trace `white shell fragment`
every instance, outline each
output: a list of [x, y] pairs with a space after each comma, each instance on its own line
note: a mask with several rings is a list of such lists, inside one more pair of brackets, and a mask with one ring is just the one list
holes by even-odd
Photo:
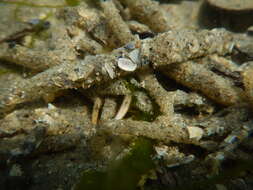
[[125, 95], [125, 96], [118, 112], [115, 117], [116, 120], [124, 119], [122, 118], [125, 116], [129, 109], [131, 103], [132, 97], [132, 95], [128, 94], [130, 95]]
[[125, 71], [131, 71], [129, 72], [134, 71], [135, 71], [137, 67], [137, 64], [130, 60], [131, 59], [123, 58], [119, 58], [117, 63], [119, 68]]
[[138, 49], [134, 49], [136, 50], [131, 51], [128, 56], [129, 56], [129, 57], [134, 63], [138, 64], [139, 62], [139, 54], [140, 50]]
[[95, 99], [93, 108], [91, 121], [93, 125], [96, 125], [98, 122], [99, 112], [102, 105], [102, 99], [100, 97], [96, 97]]
[[51, 110], [56, 109], [56, 106], [52, 105], [54, 104], [48, 103], [48, 109]]
[[11, 168], [9, 172], [9, 176], [22, 176], [23, 174], [23, 172], [20, 165], [14, 164]]
[[193, 127], [189, 126], [190, 127], [187, 127], [189, 135], [190, 140], [191, 139], [200, 140], [202, 137], [204, 133], [204, 132], [201, 128], [197, 127]]
[[167, 153], [169, 149], [168, 146], [163, 145], [161, 146], [155, 146], [154, 148], [157, 154], [157, 158], [160, 159], [166, 156], [168, 153]]
[[237, 141], [238, 139], [238, 137], [234, 135], [231, 135], [227, 137], [226, 138], [224, 141], [225, 142], [231, 144]]
[[105, 63], [104, 67], [106, 71], [112, 80], [113, 79], [115, 78], [115, 73], [112, 66], [109, 64]]

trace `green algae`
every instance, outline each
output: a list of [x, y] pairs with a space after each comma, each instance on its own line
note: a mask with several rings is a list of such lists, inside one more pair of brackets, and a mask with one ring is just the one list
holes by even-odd
[[[136, 97], [133, 96], [133, 97], [130, 108], [126, 116], [127, 118], [130, 117], [134, 120], [141, 121], [146, 121], [151, 122], [155, 120], [158, 116], [162, 114], [160, 111], [160, 108], [158, 104], [153, 100], [152, 99], [152, 103], [153, 111], [151, 112], [146, 112], [139, 110], [137, 106], [136, 107], [137, 102]], [[148, 94], [149, 98], [152, 98], [149, 96]]]
[[12, 73], [12, 71], [5, 69], [0, 68], [0, 76], [1, 76], [5, 74]]
[[65, 0], [65, 3], [69, 6], [78, 6], [80, 4], [80, 0]]
[[76, 186], [74, 190], [102, 190], [106, 180], [106, 172], [93, 170], [88, 170], [84, 171], [81, 177], [80, 181]]
[[154, 169], [155, 165], [152, 159], [153, 149], [153, 143], [150, 139], [140, 138], [130, 145], [130, 151], [122, 158], [118, 160], [113, 161], [109, 166], [107, 171], [99, 171], [91, 170], [85, 171], [82, 175], [78, 184], [76, 185], [75, 190], [114, 190], [118, 189], [123, 190], [137, 190], [138, 183], [143, 175], [147, 174], [150, 170]]
[[153, 110], [152, 112], [146, 112], [139, 110], [137, 106], [136, 107], [137, 101], [134, 95], [131, 103], [130, 108], [126, 116], [126, 117], [130, 117], [135, 120], [142, 121], [147, 121], [151, 122], [155, 120], [159, 115], [162, 115], [162, 112], [160, 111], [160, 107], [155, 101], [149, 94], [147, 90], [143, 88], [137, 86], [130, 82], [130, 81], [132, 77], [130, 76], [125, 78], [127, 79], [124, 81], [127, 88], [133, 93], [136, 91], [141, 91], [145, 93], [151, 99]]

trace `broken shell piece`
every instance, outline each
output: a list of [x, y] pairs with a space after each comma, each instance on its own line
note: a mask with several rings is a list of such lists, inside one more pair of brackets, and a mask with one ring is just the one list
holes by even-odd
[[200, 140], [202, 137], [204, 133], [204, 132], [201, 128], [197, 127], [187, 127], [189, 135], [190, 140], [191, 139]]
[[160, 145], [162, 146], [155, 146], [154, 148], [157, 154], [156, 158], [157, 157], [159, 159], [164, 158], [162, 157], [166, 157], [164, 156], [169, 153], [167, 153], [169, 149], [169, 147], [165, 145]]
[[92, 114], [92, 118], [91, 121], [93, 125], [96, 125], [98, 122], [99, 112], [102, 106], [102, 99], [100, 97], [96, 97], [94, 103]]
[[136, 50], [131, 51], [128, 56], [129, 56], [129, 57], [134, 63], [138, 64], [139, 62], [139, 51], [140, 53], [139, 49], [134, 49]]
[[130, 60], [131, 59], [123, 58], [119, 58], [118, 61], [118, 67], [121, 69], [125, 71], [129, 71], [132, 72], [130, 71], [135, 71], [137, 67], [137, 64]]
[[54, 104], [48, 103], [48, 109], [51, 110], [56, 109], [56, 106], [52, 105]]
[[104, 67], [106, 71], [112, 80], [113, 79], [115, 78], [115, 73], [112, 66], [109, 64], [105, 63]]
[[16, 164], [14, 164], [11, 168], [9, 172], [9, 176], [15, 177], [14, 176], [16, 177], [17, 176], [22, 176], [23, 174], [23, 172], [20, 165]]
[[226, 143], [232, 144], [238, 141], [238, 137], [235, 135], [230, 135], [227, 137], [226, 138], [224, 141]]
[[132, 95], [128, 94], [130, 95], [126, 95], [124, 98], [120, 108], [118, 112], [115, 117], [116, 120], [120, 120], [121, 119], [125, 116], [129, 109], [131, 103], [132, 97]]

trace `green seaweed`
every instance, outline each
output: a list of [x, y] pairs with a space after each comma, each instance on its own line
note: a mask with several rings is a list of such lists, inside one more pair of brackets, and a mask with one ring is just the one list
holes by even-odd
[[149, 97], [150, 98], [152, 103], [153, 111], [152, 113], [148, 112], [139, 111], [141, 112], [133, 117], [135, 118], [133, 119], [147, 121], [151, 122], [155, 120], [158, 116], [162, 115], [162, 112], [160, 111], [160, 107], [151, 96], [147, 93]]
[[80, 0], [65, 0], [66, 4], [69, 6], [78, 6], [80, 4]]
[[137, 109], [131, 108], [128, 112], [126, 116], [126, 118], [131, 117], [131, 119], [139, 121], [146, 121], [150, 122], [154, 121], [156, 117], [155, 116], [153, 113], [144, 112]]
[[154, 109], [153, 112], [145, 112], [138, 109], [136, 105], [136, 101], [137, 101], [135, 97], [133, 97], [131, 104], [130, 109], [127, 114], [126, 117], [130, 117], [135, 120], [142, 121], [147, 121], [151, 122], [155, 120], [161, 113], [159, 107], [154, 100], [153, 102], [152, 100], [152, 105]]
[[82, 173], [79, 183], [75, 186], [75, 190], [102, 190], [105, 183], [106, 175], [106, 173], [102, 171], [91, 170], [87, 170]]
[[126, 76], [124, 82], [126, 86], [132, 93], [138, 90], [145, 90], [137, 86], [130, 82], [133, 77], [131, 76]]
[[75, 190], [114, 190], [118, 189], [123, 190], [137, 190], [138, 183], [143, 175], [148, 173], [152, 169], [154, 169], [155, 165], [151, 157], [153, 153], [153, 144], [151, 140], [144, 138], [138, 138], [130, 147], [130, 151], [122, 158], [118, 160], [113, 161], [105, 172], [101, 171], [95, 171], [93, 170], [85, 171], [82, 175], [78, 184], [76, 185]]
[[0, 76], [4, 75], [5, 74], [11, 73], [12, 71], [5, 69], [0, 68]]
[[130, 109], [127, 114], [126, 117], [130, 117], [135, 120], [142, 121], [147, 121], [151, 122], [155, 120], [158, 116], [162, 114], [159, 106], [152, 97], [151, 97], [146, 89], [139, 87], [130, 82], [130, 81], [132, 77], [130, 76], [125, 78], [127, 79], [125, 80], [124, 80], [126, 87], [133, 93], [136, 91], [141, 91], [146, 93], [151, 100], [152, 102], [153, 112], [144, 112], [140, 110], [136, 107], [136, 99], [134, 96], [131, 104]]

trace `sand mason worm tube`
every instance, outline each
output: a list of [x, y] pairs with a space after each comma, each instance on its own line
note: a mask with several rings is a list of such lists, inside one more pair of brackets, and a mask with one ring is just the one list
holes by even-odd
[[174, 112], [173, 106], [174, 100], [173, 94], [169, 92], [166, 91], [159, 83], [156, 78], [154, 74], [150, 72], [149, 74], [140, 75], [141, 81], [143, 81], [143, 86], [156, 101], [160, 108], [160, 110], [163, 114], [167, 116], [171, 116]]
[[45, 50], [42, 51], [36, 50], [18, 45], [14, 45], [16, 46], [12, 48], [9, 48], [8, 44], [4, 43], [0, 45], [0, 59], [3, 60], [20, 65], [35, 71], [42, 71], [47, 69], [53, 66], [60, 64], [62, 60], [61, 60], [60, 56], [52, 52], [49, 52]]
[[182, 62], [192, 59], [212, 54], [224, 55], [231, 52], [233, 48], [234, 44], [232, 36], [230, 33], [223, 29], [215, 29], [211, 30], [203, 30], [198, 32], [190, 30], [171, 31], [160, 34], [153, 39], [144, 40], [141, 54], [147, 55], [147, 59], [151, 61], [154, 67], [158, 66], [167, 65], [171, 63]]
[[245, 93], [248, 99], [252, 106], [253, 104], [253, 82], [252, 78], [253, 74], [253, 62], [248, 62], [248, 65], [245, 67], [243, 73], [242, 71], [243, 82], [245, 89]]
[[130, 10], [132, 16], [136, 18], [138, 20], [149, 26], [152, 31], [156, 32], [164, 32], [170, 29], [169, 28], [168, 16], [165, 11], [161, 8], [158, 2], [151, 0], [120, 0], [123, 4], [127, 5], [127, 6]]
[[124, 22], [119, 12], [112, 0], [110, 0], [108, 1], [101, 2], [101, 6], [105, 15], [105, 18], [107, 22], [108, 27], [113, 36], [113, 40], [115, 43], [117, 47], [124, 45], [134, 39], [134, 36], [132, 35], [130, 30], [128, 26], [125, 21]]
[[[86, 56], [84, 60], [77, 63], [65, 62], [58, 66], [56, 66], [41, 73], [40, 73], [29, 79], [21, 81], [16, 85], [7, 90], [0, 95], [0, 109], [6, 109], [11, 108], [16, 105], [21, 103], [26, 102], [32, 101], [55, 93], [63, 89], [81, 88], [85, 89], [89, 88], [95, 84], [103, 83], [107, 81], [111, 80], [122, 75], [125, 75], [132, 72], [128, 72], [119, 68], [118, 66], [119, 52], [117, 51], [110, 54], [104, 54], [93, 56]], [[120, 54], [125, 50], [121, 49]]]
[[[49, 69], [29, 79], [25, 80], [5, 91], [0, 98], [0, 103], [1, 111], [20, 103], [31, 101], [38, 99], [49, 94], [53, 94], [60, 90], [75, 88], [81, 88], [86, 89], [96, 84], [104, 83], [124, 75], [131, 74], [139, 69], [143, 67], [148, 67], [144, 64], [152, 61], [154, 68], [179, 62], [185, 61], [210, 54], [216, 53], [223, 54], [229, 53], [233, 44], [230, 33], [218, 29], [216, 30], [208, 31], [206, 30], [198, 32], [194, 31], [169, 32], [159, 35], [153, 39], [147, 39], [134, 42], [132, 46], [128, 45], [122, 48], [117, 49], [109, 54], [102, 54], [94, 56], [86, 56], [84, 60], [75, 63], [67, 61], [58, 66]], [[136, 70], [127, 71], [119, 68], [119, 58], [123, 58], [122, 57], [131, 61], [137, 65]], [[176, 45], [171, 47], [169, 39], [173, 38]], [[198, 42], [194, 46], [190, 43], [194, 41]], [[136, 57], [140, 63], [136, 63]], [[197, 52], [195, 46], [199, 47]]]
[[130, 20], [132, 21], [128, 21], [127, 23], [130, 29], [133, 33], [140, 33], [138, 34], [145, 33], [152, 33], [152, 32], [148, 26], [144, 24], [138, 22], [134, 20]]
[[166, 125], [158, 122], [135, 121], [134, 120], [127, 119], [125, 120], [110, 120], [105, 122], [101, 124], [101, 128], [97, 129], [103, 132], [107, 133], [111, 135], [122, 136], [140, 136], [149, 138], [165, 142], [167, 143], [173, 141], [173, 142], [184, 143], [189, 142], [188, 134], [186, 129], [180, 126], [173, 126], [173, 123], [168, 121]]
[[72, 41], [74, 45], [76, 50], [79, 51], [93, 55], [99, 54], [103, 52], [103, 48], [102, 45], [97, 42], [91, 38], [89, 34], [85, 31], [82, 30], [77, 27], [73, 26], [67, 28], [68, 32], [72, 39]]
[[187, 61], [189, 62], [180, 63], [172, 65], [173, 66], [162, 70], [167, 76], [175, 80], [179, 83], [184, 85], [193, 90], [199, 91], [206, 96], [216, 102], [227, 106], [232, 105], [238, 103], [242, 101], [242, 89], [237, 87], [229, 80], [207, 69], [203, 64], [191, 61]]
[[[27, 47], [22, 45], [16, 44], [13, 48], [7, 43], [0, 43], [0, 59], [19, 65], [23, 66], [30, 69], [34, 71], [43, 71], [49, 68], [54, 66], [59, 65], [66, 60], [70, 61], [75, 59], [76, 57], [75, 51], [71, 41], [66, 31], [67, 30], [62, 29], [63, 26], [60, 24], [59, 28], [55, 27], [51, 27], [49, 31], [50, 35], [46, 40], [42, 42], [34, 37], [34, 47]], [[43, 42], [43, 48], [41, 48], [42, 44]]]

